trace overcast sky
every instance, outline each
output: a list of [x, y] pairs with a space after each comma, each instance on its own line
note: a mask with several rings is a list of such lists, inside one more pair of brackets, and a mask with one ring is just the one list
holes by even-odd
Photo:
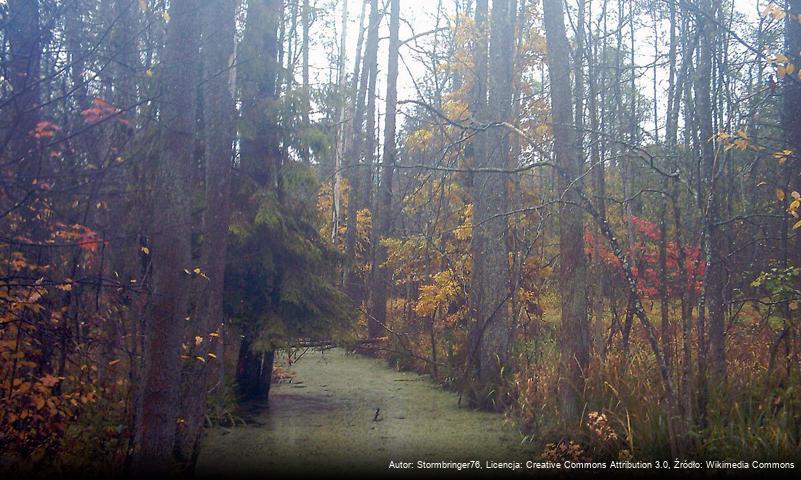
[[[317, 72], [319, 82], [328, 82], [330, 73], [328, 56], [331, 52], [322, 43], [324, 38], [338, 42], [340, 30], [341, 8], [348, 1], [349, 24], [348, 28], [347, 71], [352, 72], [358, 34], [359, 18], [362, 0], [316, 0], [318, 5], [334, 5], [336, 10], [330, 13], [335, 25], [318, 23], [314, 26], [316, 43], [311, 53], [312, 70]], [[649, 96], [653, 95], [654, 70], [644, 67], [653, 64], [655, 56], [653, 22], [650, 10], [637, 14], [636, 50], [635, 62], [640, 68], [641, 74], [637, 80], [638, 87]], [[401, 40], [435, 28], [438, 0], [401, 0], [401, 14], [402, 18], [400, 36]], [[421, 79], [425, 73], [425, 67], [415, 58], [417, 54], [409, 47], [402, 48], [399, 78], [399, 100], [417, 97], [413, 79]], [[386, 55], [388, 30], [388, 17], [381, 23], [379, 55], [379, 69], [378, 96], [383, 100], [385, 89]], [[755, 20], [767, 4], [767, 0], [735, 0], [733, 5], [734, 11], [744, 14], [747, 18]], [[660, 57], [667, 55], [667, 21], [662, 21], [656, 34]], [[663, 96], [667, 86], [667, 74], [665, 68], [657, 70], [657, 96]], [[448, 15], [454, 15], [454, 0], [442, 0], [443, 8]], [[650, 133], [655, 129], [653, 118], [649, 118], [647, 125], [641, 126]], [[665, 112], [665, 98], [658, 105], [658, 118]], [[433, 35], [420, 39], [419, 45], [429, 46]], [[575, 12], [575, 0], [567, 0], [569, 11]], [[592, 0], [595, 12], [599, 12], [601, 0]], [[379, 114], [383, 115], [384, 101], [378, 101]], [[381, 6], [386, 0], [379, 0]], [[441, 26], [445, 25], [445, 21], [441, 20]]]

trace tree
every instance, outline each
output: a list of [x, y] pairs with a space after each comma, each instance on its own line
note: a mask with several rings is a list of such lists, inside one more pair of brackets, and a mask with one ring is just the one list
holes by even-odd
[[12, 108], [13, 122], [7, 126], [7, 139], [1, 152], [12, 162], [21, 166], [18, 170], [20, 175], [19, 182], [23, 196], [28, 194], [27, 189], [41, 167], [41, 157], [31, 150], [31, 137], [39, 120], [40, 92], [40, 70], [42, 51], [42, 36], [40, 28], [39, 1], [13, 0], [8, 3], [9, 16], [8, 29], [6, 36], [9, 46], [8, 80], [11, 86], [11, 95], [9, 99]]
[[[714, 134], [713, 119], [713, 107], [710, 97], [712, 65], [716, 42], [716, 27], [713, 20], [716, 15], [715, 2], [708, 1], [700, 5], [696, 17], [699, 38], [698, 57], [696, 70], [695, 89], [696, 114], [701, 142], [701, 165], [699, 169], [701, 185], [698, 192], [700, 201], [699, 207], [703, 213], [704, 243], [707, 265], [705, 291], [702, 295], [701, 302], [708, 306], [709, 318], [708, 327], [711, 364], [710, 372], [715, 380], [721, 381], [726, 375], [725, 350], [725, 288], [722, 227], [719, 223], [720, 219], [719, 212], [722, 202], [720, 179], [721, 165], [716, 159], [716, 144], [711, 140]], [[699, 314], [698, 332], [699, 338], [699, 378], [706, 377], [705, 331], [707, 327], [703, 323], [703, 315]], [[704, 395], [703, 391], [699, 397], [702, 404], [700, 408], [702, 420], [704, 415]]]
[[[340, 98], [336, 106], [335, 118], [337, 119], [337, 125], [335, 143], [334, 176], [332, 208], [332, 219], [331, 238], [333, 243], [337, 242], [340, 218], [342, 164], [345, 148], [345, 134], [346, 130], [345, 113], [345, 98]], [[337, 69], [337, 85], [343, 93], [346, 89], [346, 72], [345, 68], [346, 60], [348, 12], [348, 2], [342, 2], [341, 31], [339, 43], [339, 51]]]
[[576, 142], [577, 135], [573, 121], [570, 90], [568, 81], [570, 52], [565, 32], [562, 2], [558, 0], [544, 0], [543, 10], [548, 52], [548, 65], [554, 138], [554, 153], [563, 203], [560, 207], [559, 230], [559, 249], [560, 253], [559, 280], [561, 287], [561, 345], [559, 394], [560, 398], [560, 413], [565, 420], [576, 419], [582, 411], [584, 375], [589, 359], [589, 332], [587, 316], [586, 277], [586, 260], [583, 253], [583, 217], [581, 209], [576, 207], [579, 185], [574, 185], [574, 179], [578, 178], [582, 163]]
[[200, 13], [202, 22], [203, 82], [202, 98], [205, 124], [203, 133], [205, 174], [204, 189], [203, 238], [200, 268], [205, 282], [199, 287], [199, 294], [194, 300], [195, 305], [190, 317], [189, 339], [200, 339], [183, 370], [182, 421], [175, 444], [179, 459], [194, 468], [199, 451], [200, 436], [205, 419], [206, 402], [212, 365], [216, 363], [220, 333], [223, 328], [223, 293], [230, 207], [230, 191], [233, 145], [235, 137], [234, 69], [236, 3], [232, 0], [215, 0], [205, 5]]
[[[486, 125], [487, 131], [481, 133], [476, 141], [484, 144], [476, 149], [475, 167], [472, 184], [473, 208], [473, 231], [471, 248], [473, 260], [471, 283], [472, 342], [469, 361], [471, 389], [470, 402], [484, 408], [502, 408], [508, 400], [504, 398], [503, 373], [513, 355], [515, 326], [509, 314], [509, 278], [506, 212], [508, 208], [508, 177], [505, 173], [485, 171], [491, 169], [509, 169], [511, 164], [509, 130], [501, 125], [509, 122], [512, 110], [512, 94], [513, 60], [516, 2], [508, 0], [493, 1], [490, 30], [488, 99], [486, 117], [491, 124]], [[479, 46], [476, 50], [476, 65], [484, 61], [480, 56], [483, 49]], [[478, 113], [477, 117], [481, 122], [483, 115]]]
[[[278, 100], [279, 73], [281, 69], [278, 34], [283, 11], [283, 3], [277, 0], [258, 0], [248, 3], [248, 19], [237, 57], [242, 60], [242, 68], [238, 69], [240, 96], [242, 102], [240, 131], [242, 167], [248, 176], [238, 179], [236, 187], [239, 205], [246, 205], [245, 214], [249, 224], [256, 215], [256, 208], [275, 209], [283, 193], [281, 178], [282, 157], [279, 141], [277, 118], [280, 107]], [[242, 334], [236, 371], [237, 383], [244, 398], [266, 399], [269, 391], [274, 355], [274, 346], [268, 344], [255, 349], [261, 330], [260, 325], [249, 322], [240, 327]], [[266, 206], [250, 205], [244, 200], [260, 191], [267, 191], [273, 201]], [[230, 275], [230, 262], [225, 274]], [[266, 273], [258, 270], [257, 275], [262, 276]], [[279, 212], [268, 212], [273, 216]]]
[[172, 464], [180, 395], [180, 356], [183, 327], [188, 311], [189, 276], [185, 272], [191, 269], [190, 246], [190, 190], [189, 183], [195, 127], [195, 96], [197, 63], [199, 59], [198, 1], [190, 0], [176, 0], [171, 2], [161, 77], [163, 96], [161, 107], [164, 149], [156, 168], [154, 211], [152, 215], [154, 229], [150, 248], [153, 268], [152, 292], [148, 308], [145, 336], [145, 363], [141, 444], [137, 456], [137, 465], [142, 469], [167, 470]]
[[[365, 118], [365, 96], [374, 96], [375, 81], [370, 82], [370, 76], [376, 77], [372, 70], [377, 61], [379, 14], [377, 0], [370, 0], [370, 11], [368, 31], [363, 62], [358, 78], [358, 87], [355, 91], [356, 95], [352, 125], [353, 142], [345, 164], [349, 186], [347, 220], [345, 238], [345, 260], [343, 266], [343, 287], [347, 292], [354, 306], [360, 308], [363, 298], [362, 279], [358, 278], [354, 270], [356, 250], [357, 220], [358, 211], [368, 205], [362, 204], [364, 197], [363, 189], [367, 187], [363, 183], [366, 177], [365, 170], [369, 172], [369, 168], [364, 168], [361, 161], [362, 156], [371, 162], [373, 151], [365, 155], [365, 135], [373, 136], [374, 132], [365, 130], [364, 124]], [[374, 99], [368, 101], [368, 105], [374, 105]], [[372, 115], [368, 108], [367, 115]]]
[[396, 155], [395, 137], [396, 133], [397, 86], [399, 47], [400, 5], [400, 0], [392, 0], [390, 10], [390, 34], [387, 76], [387, 86], [381, 178], [377, 205], [374, 222], [373, 243], [376, 253], [372, 268], [375, 273], [372, 285], [372, 289], [370, 316], [373, 326], [370, 336], [374, 337], [383, 331], [386, 324], [388, 291], [391, 285], [391, 273], [384, 264], [387, 259], [387, 248], [382, 242], [390, 235], [392, 226], [392, 211], [393, 179]]

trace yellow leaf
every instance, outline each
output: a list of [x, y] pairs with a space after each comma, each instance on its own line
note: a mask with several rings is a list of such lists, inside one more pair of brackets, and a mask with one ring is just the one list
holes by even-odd
[[154, 73], [153, 73], [152, 69], [147, 69], [145, 73], [146, 76], [149, 77], [153, 77]]
[[785, 194], [783, 190], [781, 189], [776, 189], [776, 196], [779, 201], [783, 201], [785, 198]]
[[215, 359], [217, 358], [216, 354], [210, 352], [209, 351], [208, 356]]
[[194, 357], [199, 361], [203, 363], [205, 363], [206, 360], [203, 357], [199, 356]]
[[195, 336], [195, 342], [196, 346], [200, 345], [203, 341], [203, 337], [199, 336]]
[[170, 22], [171, 18], [169, 12], [165, 11], [162, 16], [165, 22]]
[[149, 255], [150, 253], [150, 249], [147, 247], [142, 247], [141, 250], [145, 255]]
[[792, 229], [795, 230], [799, 228], [801, 228], [801, 220], [799, 220], [793, 225]]

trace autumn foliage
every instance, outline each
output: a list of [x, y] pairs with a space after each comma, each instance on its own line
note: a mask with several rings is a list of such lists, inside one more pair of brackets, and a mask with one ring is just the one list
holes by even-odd
[[[658, 243], [660, 239], [659, 226], [655, 223], [633, 215], [624, 218], [624, 222], [629, 222], [633, 225], [635, 234], [635, 243], [627, 248], [625, 252], [626, 257], [632, 261], [632, 270], [639, 290], [644, 297], [655, 300], [659, 294], [660, 283]], [[679, 248], [675, 241], [666, 241], [666, 271], [668, 295], [673, 298], [677, 297], [682, 288], [696, 295], [700, 293], [706, 262], [699, 258], [701, 251], [700, 247], [683, 245], [683, 266], [679, 267], [681, 259]], [[597, 251], [598, 260], [608, 267], [619, 283], [623, 281], [618, 258], [603, 240], [588, 230], [584, 234], [585, 252], [589, 257]]]

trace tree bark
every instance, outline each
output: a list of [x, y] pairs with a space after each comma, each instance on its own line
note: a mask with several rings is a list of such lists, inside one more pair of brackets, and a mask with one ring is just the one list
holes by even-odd
[[232, 86], [229, 80], [229, 71], [234, 64], [236, 0], [210, 0], [202, 9], [202, 46], [204, 58], [202, 99], [205, 123], [204, 139], [205, 147], [205, 206], [203, 218], [203, 242], [201, 252], [201, 269], [207, 278], [199, 290], [200, 294], [190, 320], [190, 339], [201, 338], [201, 343], [196, 345], [188, 365], [184, 368], [182, 418], [176, 441], [176, 450], [180, 460], [193, 471], [199, 451], [199, 442], [205, 417], [207, 393], [213, 367], [218, 360], [211, 356], [221, 336], [223, 319], [223, 292], [229, 215], [231, 172], [233, 153], [232, 148], [235, 135], [235, 109]]
[[310, 46], [309, 32], [310, 30], [310, 13], [311, 8], [308, 0], [303, 0], [301, 15], [302, 31], [302, 84], [304, 99], [304, 108], [302, 114], [302, 120], [304, 131], [303, 139], [301, 143], [301, 155], [304, 162], [308, 163], [310, 160], [310, 153], [307, 138], [310, 126], [309, 111], [311, 107], [310, 98], [309, 50]]
[[[244, 194], [257, 190], [276, 192], [280, 201], [281, 193], [280, 167], [282, 159], [279, 143], [278, 129], [274, 119], [277, 107], [279, 74], [282, 66], [281, 61], [279, 32], [283, 11], [283, 2], [279, 0], [252, 0], [248, 3], [247, 22], [242, 40], [237, 49], [237, 74], [241, 105], [240, 139], [241, 149], [241, 169], [254, 184], [244, 189]], [[263, 352], [251, 350], [259, 334], [258, 328], [243, 327], [236, 372], [236, 381], [239, 392], [245, 399], [261, 398], [260, 385], [264, 383], [263, 370]]]
[[354, 306], [360, 307], [363, 300], [363, 293], [359, 279], [355, 278], [354, 266], [356, 261], [357, 221], [357, 213], [361, 207], [360, 203], [362, 199], [362, 180], [360, 159], [363, 152], [365, 133], [373, 136], [374, 132], [364, 132], [365, 102], [365, 96], [367, 92], [371, 65], [375, 62], [377, 55], [379, 20], [377, 0], [370, 0], [370, 17], [364, 59], [359, 78], [359, 83], [353, 119], [353, 141], [350, 153], [347, 157], [346, 176], [349, 182], [348, 209], [348, 214], [345, 237], [345, 259], [343, 267], [343, 286], [346, 290]]
[[[789, 186], [791, 190], [801, 192], [801, 180], [798, 175], [801, 164], [801, 120], [798, 115], [801, 110], [801, 82], [798, 77], [791, 74], [786, 74], [783, 81], [782, 96], [782, 124], [784, 132], [785, 148], [793, 152], [784, 166], [788, 177], [792, 179]], [[787, 0], [788, 11], [785, 20], [785, 54], [788, 58], [790, 63], [794, 65], [796, 72], [801, 64], [801, 21], [798, 20], [801, 14], [801, 0]], [[801, 265], [801, 235], [795, 235], [795, 247], [791, 249], [790, 259], [796, 265]], [[794, 224], [796, 220], [788, 217], [786, 221], [791, 219]]]
[[718, 179], [720, 166], [716, 160], [715, 145], [711, 139], [714, 133], [712, 104], [710, 98], [712, 65], [715, 48], [715, 23], [709, 19], [714, 19], [714, 1], [708, 0], [699, 7], [701, 11], [697, 16], [697, 22], [700, 35], [700, 40], [696, 81], [696, 114], [698, 118], [701, 147], [703, 183], [705, 187], [706, 197], [702, 206], [705, 210], [703, 221], [706, 240], [706, 260], [708, 264], [705, 279], [706, 302], [709, 310], [710, 373], [713, 380], [722, 381], [726, 378], [725, 344], [725, 272], [722, 255], [722, 227], [718, 225], [721, 196]]
[[279, 41], [278, 36], [279, 22], [283, 12], [283, 3], [278, 0], [253, 0], [248, 3], [247, 24], [237, 55], [240, 60], [238, 71], [239, 88], [241, 93], [241, 116], [246, 128], [240, 129], [241, 157], [242, 169], [260, 186], [278, 187], [278, 169], [281, 163], [276, 126], [273, 119], [276, 113], [277, 85], [281, 65], [279, 57]]
[[561, 346], [559, 386], [560, 412], [565, 421], [572, 421], [581, 415], [583, 400], [584, 371], [589, 361], [589, 331], [587, 315], [586, 276], [586, 260], [583, 250], [583, 213], [575, 204], [578, 199], [577, 186], [573, 184], [579, 176], [582, 162], [576, 142], [576, 133], [571, 110], [569, 63], [570, 54], [565, 30], [562, 0], [544, 0], [543, 9], [547, 45], [554, 141], [554, 153], [559, 176], [559, 186], [564, 202], [560, 207], [559, 221], [560, 253], [559, 279], [561, 291]]
[[33, 133], [39, 120], [40, 98], [41, 94], [40, 79], [42, 55], [42, 45], [39, 4], [39, 0], [8, 0], [8, 20], [5, 40], [9, 43], [8, 80], [11, 86], [10, 109], [12, 116], [0, 152], [9, 164], [18, 165], [17, 171], [21, 178], [19, 184], [24, 189], [30, 188], [40, 166], [41, 155], [29, 153], [33, 140]]
[[341, 193], [341, 186], [342, 174], [341, 170], [342, 162], [345, 150], [345, 134], [346, 130], [345, 119], [345, 105], [344, 94], [346, 90], [346, 76], [345, 72], [347, 40], [348, 8], [348, 2], [342, 2], [342, 16], [341, 20], [342, 28], [340, 39], [338, 62], [338, 79], [337, 84], [340, 89], [340, 99], [336, 106], [337, 129], [335, 150], [332, 212], [332, 224], [331, 239], [335, 246], [338, 242], [340, 215]]
[[396, 154], [395, 138], [396, 126], [397, 89], [399, 46], [400, 0], [391, 0], [389, 54], [388, 62], [383, 154], [382, 161], [382, 170], [378, 202], [373, 223], [374, 227], [373, 241], [376, 251], [373, 268], [376, 273], [372, 287], [371, 329], [369, 333], [370, 339], [382, 335], [387, 319], [387, 301], [391, 278], [391, 272], [382, 265], [387, 259], [387, 249], [380, 241], [389, 236], [392, 223], [392, 202], [393, 182]]
[[145, 367], [143, 401], [142, 435], [136, 460], [137, 467], [147, 470], [166, 471], [174, 461], [173, 452], [180, 394], [180, 351], [188, 305], [189, 278], [183, 271], [190, 268], [190, 191], [189, 184], [194, 138], [196, 82], [193, 77], [199, 57], [198, 1], [193, 0], [172, 0], [163, 61], [161, 114], [164, 139], [164, 151], [157, 166], [153, 217], [154, 232], [150, 250], [153, 264], [153, 280], [145, 334]]
[[[510, 372], [515, 331], [513, 317], [509, 315], [509, 272], [507, 238], [508, 226], [505, 214], [508, 209], [508, 189], [509, 175], [501, 172], [474, 171], [473, 180], [473, 231], [471, 248], [473, 263], [471, 286], [473, 325], [471, 351], [473, 392], [468, 401], [481, 408], [503, 408], [507, 400], [504, 396], [504, 379]], [[514, 41], [516, 2], [512, 0], [492, 0], [490, 35], [489, 101], [487, 105], [487, 118], [493, 122], [509, 122], [512, 114]], [[496, 125], [481, 133], [476, 150], [476, 167], [506, 169], [511, 166], [509, 130]], [[477, 56], [477, 63], [483, 60]]]

